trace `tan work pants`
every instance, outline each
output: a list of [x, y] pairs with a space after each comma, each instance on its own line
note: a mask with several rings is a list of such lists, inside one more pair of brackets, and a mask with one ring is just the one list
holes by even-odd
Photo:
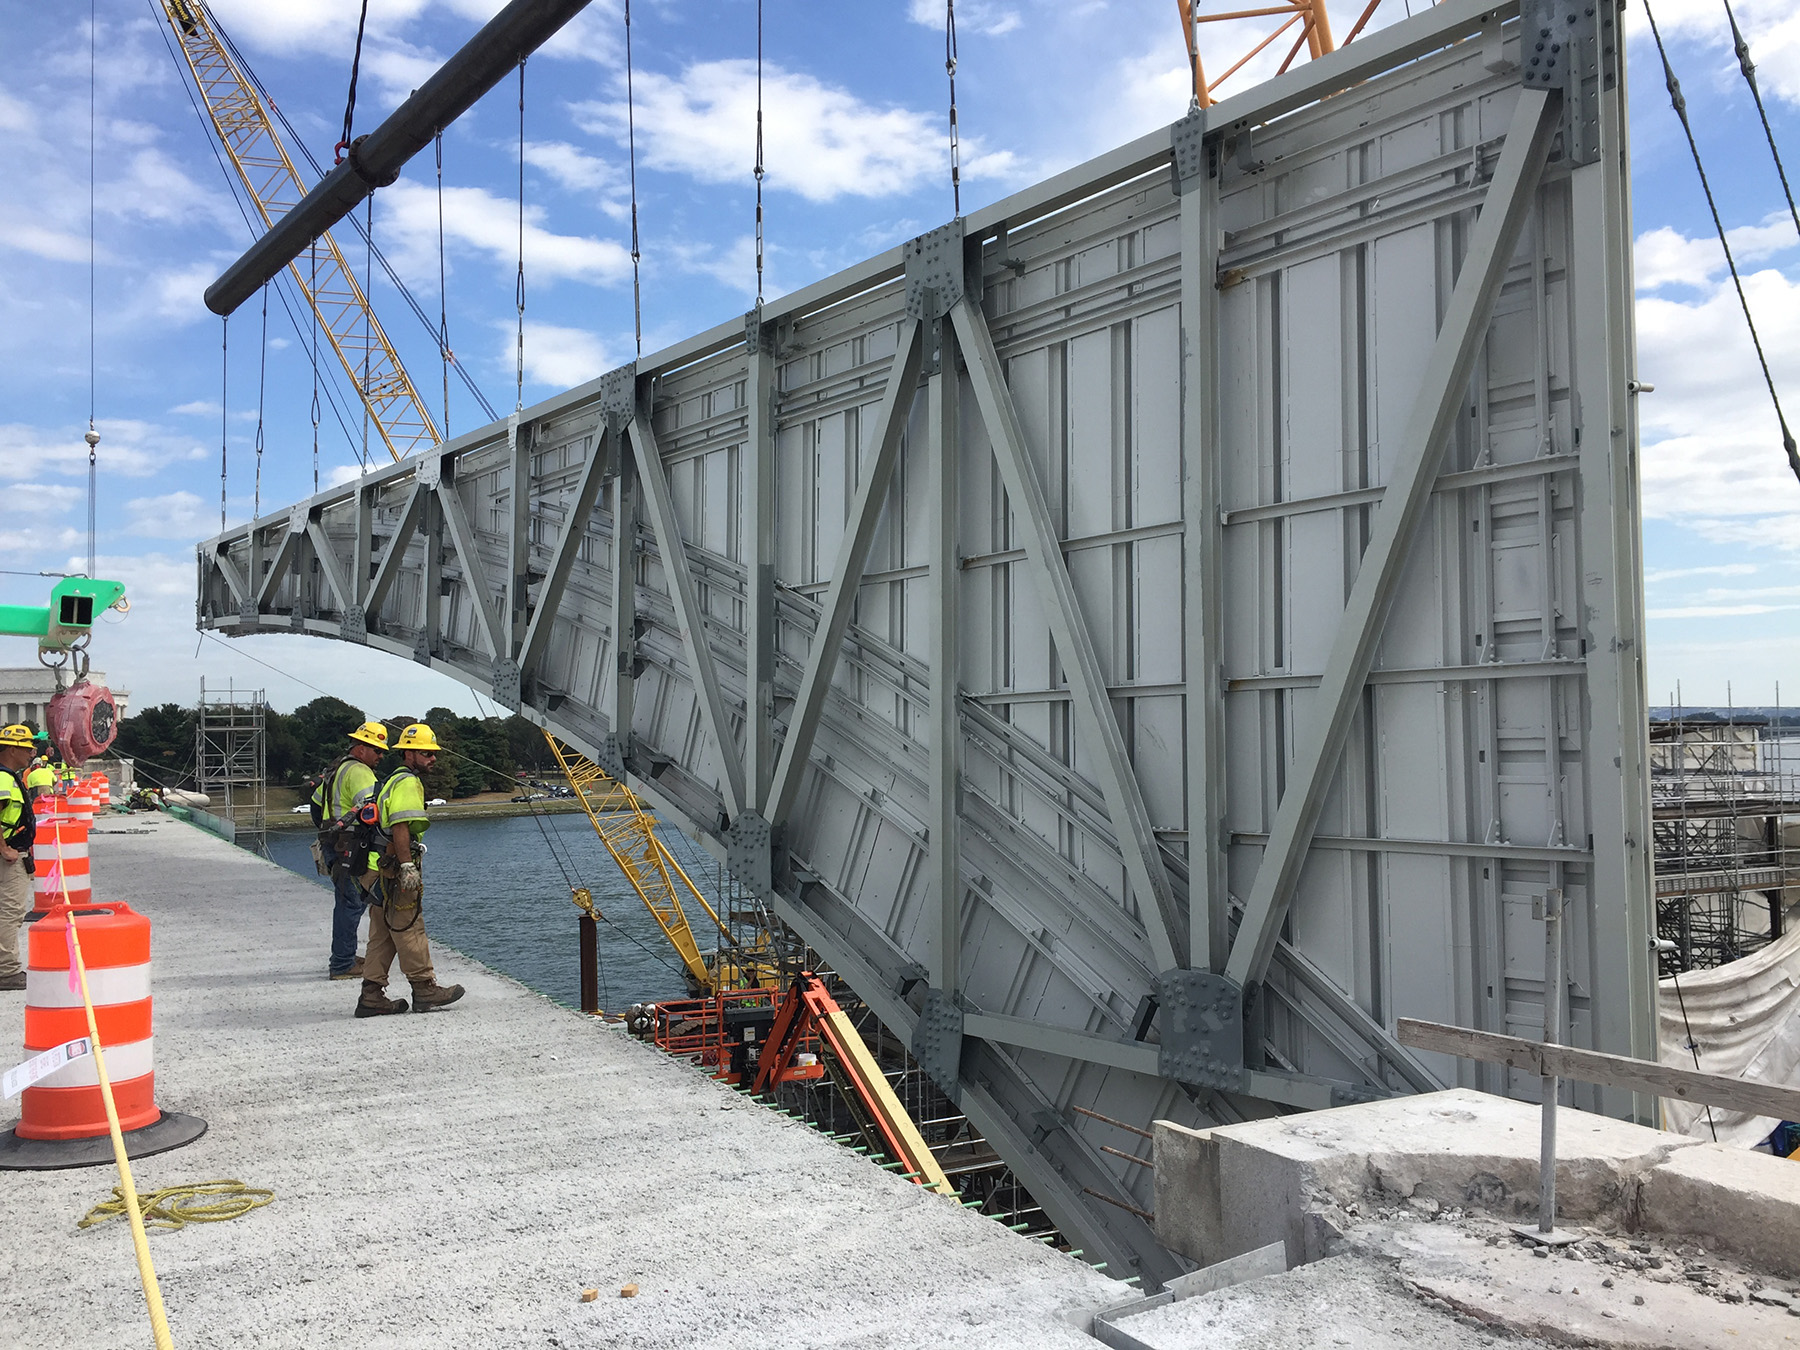
[[397, 953], [402, 974], [414, 985], [434, 983], [434, 974], [422, 912], [422, 897], [408, 902], [387, 898], [393, 883], [384, 877], [377, 884], [371, 896], [368, 945], [363, 964], [363, 979], [385, 988], [391, 963]]
[[22, 969], [19, 940], [22, 924], [31, 907], [34, 891], [33, 877], [26, 870], [23, 858], [10, 862], [0, 861], [0, 977], [15, 975]]

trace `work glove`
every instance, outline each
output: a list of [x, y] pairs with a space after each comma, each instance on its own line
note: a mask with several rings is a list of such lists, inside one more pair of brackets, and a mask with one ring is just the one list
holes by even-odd
[[422, 896], [422, 876], [416, 863], [408, 862], [401, 865], [396, 890], [398, 900], [409, 902], [417, 901]]

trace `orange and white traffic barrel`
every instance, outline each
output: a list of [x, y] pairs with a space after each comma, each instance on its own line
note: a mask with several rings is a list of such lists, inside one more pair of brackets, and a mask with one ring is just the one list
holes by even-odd
[[68, 811], [85, 827], [91, 823], [94, 812], [94, 800], [85, 787], [78, 786], [70, 791], [66, 799]]
[[34, 905], [37, 910], [46, 911], [65, 902], [75, 906], [88, 905], [92, 899], [88, 826], [58, 813], [37, 822], [37, 835], [33, 846], [34, 868]]
[[[149, 919], [121, 903], [98, 906], [79, 905], [74, 909], [95, 1019], [122, 1132], [155, 1124], [161, 1113], [155, 1104]], [[90, 1034], [79, 981], [72, 981], [67, 928], [71, 911], [64, 908], [37, 921], [30, 927], [24, 1038], [27, 1058]], [[109, 1127], [92, 1054], [75, 1058], [21, 1094], [21, 1118], [14, 1132], [23, 1140], [68, 1140], [108, 1135]]]

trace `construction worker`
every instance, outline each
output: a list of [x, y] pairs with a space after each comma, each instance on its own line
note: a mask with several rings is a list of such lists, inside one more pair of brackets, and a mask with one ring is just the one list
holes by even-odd
[[325, 771], [311, 798], [313, 823], [320, 832], [321, 866], [328, 868], [335, 894], [328, 978], [336, 981], [357, 978], [362, 974], [363, 960], [356, 955], [357, 933], [368, 898], [337, 846], [336, 831], [327, 830], [332, 823], [345, 818], [376, 785], [375, 766], [388, 748], [388, 733], [385, 724], [368, 720], [347, 734], [351, 743], [348, 752]]
[[440, 986], [435, 980], [422, 913], [422, 835], [429, 825], [422, 774], [437, 760], [439, 746], [429, 725], [419, 723], [406, 726], [394, 745], [402, 754], [402, 765], [379, 787], [375, 799], [378, 812], [377, 832], [382, 846], [378, 858], [372, 858], [378, 873], [370, 915], [370, 936], [363, 968], [363, 985], [354, 1015], [359, 1018], [406, 1012], [407, 1000], [388, 1000], [385, 991], [390, 963], [398, 953], [401, 969], [411, 983], [413, 1012], [425, 1012], [448, 1006], [463, 996], [462, 985]]
[[77, 777], [77, 771], [64, 760], [59, 758], [53, 767], [58, 779], [56, 791], [58, 796], [67, 796], [69, 789], [73, 787]]
[[0, 730], [0, 990], [23, 990], [27, 979], [19, 956], [19, 934], [33, 897], [31, 850], [35, 833], [35, 815], [27, 799], [22, 776], [32, 757], [32, 732], [27, 725], [15, 724]]
[[28, 800], [33, 806], [39, 797], [56, 794], [57, 776], [50, 760], [50, 746], [48, 733], [39, 731], [34, 738], [35, 757], [31, 761], [26, 771], [25, 784]]

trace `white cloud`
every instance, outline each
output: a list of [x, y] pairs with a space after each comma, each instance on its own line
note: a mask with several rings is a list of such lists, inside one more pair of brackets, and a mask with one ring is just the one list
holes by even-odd
[[1727, 576], [1752, 574], [1760, 570], [1756, 564], [1739, 563], [1652, 570], [1645, 573], [1644, 580], [1647, 585], [1698, 576], [1722, 575]]
[[210, 515], [211, 505], [184, 489], [164, 494], [130, 499], [125, 504], [128, 517], [124, 529], [126, 533], [146, 538], [191, 540], [215, 532], [214, 522]]
[[1724, 618], [1748, 617], [1799, 609], [1800, 605], [1778, 605], [1749, 603], [1691, 606], [1646, 610], [1647, 617], [1654, 620]]
[[[619, 365], [598, 337], [584, 330], [527, 320], [525, 327], [525, 374], [528, 383], [566, 389], [583, 383]], [[512, 325], [495, 325], [506, 333], [500, 356], [509, 371], [515, 368], [516, 356], [516, 331]]]
[[[1727, 270], [1724, 253], [1715, 237], [1688, 238], [1666, 225], [1640, 235], [1634, 243], [1633, 260], [1635, 282], [1640, 292], [1656, 290], [1672, 285], [1703, 287]], [[1761, 224], [1727, 229], [1727, 238], [1741, 273], [1749, 263], [1759, 262], [1780, 254], [1800, 244], [1790, 216], [1786, 212], [1769, 214]]]
[[[132, 477], [148, 477], [183, 462], [205, 459], [210, 452], [187, 438], [138, 420], [101, 418], [96, 425], [102, 437], [97, 456], [103, 476], [117, 474]], [[9, 472], [24, 473], [42, 472], [72, 475], [86, 473], [87, 449], [81, 438], [84, 428], [47, 429], [18, 424], [0, 424], [0, 460]]]
[[[955, 11], [958, 36], [972, 32], [993, 36], [1005, 34], [1020, 27], [1023, 19], [1015, 9], [983, 0], [964, 0], [963, 7]], [[911, 0], [907, 16], [912, 22], [943, 31], [946, 24], [946, 6], [939, 0]]]
[[63, 485], [15, 482], [6, 484], [4, 491], [10, 517], [17, 519], [63, 513], [85, 500], [85, 490]]
[[221, 411], [220, 406], [216, 401], [202, 400], [193, 400], [168, 409], [171, 414], [216, 417]]
[[[552, 233], [543, 227], [544, 208], [526, 204], [523, 252], [529, 286], [549, 281], [575, 280], [598, 285], [612, 284], [630, 276], [630, 251], [618, 241]], [[511, 270], [516, 264], [520, 241], [517, 203], [479, 188], [460, 187], [443, 190], [444, 230], [448, 247], [482, 256]], [[436, 280], [438, 199], [435, 187], [404, 179], [382, 192], [380, 231], [390, 257], [404, 272]]]
[[7, 209], [0, 213], [0, 247], [55, 262], [86, 262], [89, 250], [87, 237], [68, 231], [48, 227], [33, 219], [26, 219]]
[[[765, 64], [763, 79], [766, 181], [769, 189], [795, 192], [809, 201], [831, 201], [843, 196], [883, 197], [910, 191], [934, 175], [948, 176], [947, 130], [937, 118], [901, 106], [877, 106], [808, 75]], [[691, 64], [676, 77], [645, 71], [636, 79], [637, 135], [640, 164], [650, 169], [688, 175], [705, 183], [751, 185], [756, 111], [756, 67], [753, 61], [725, 60]], [[976, 137], [963, 138], [964, 179], [1017, 177], [1025, 171], [1011, 151], [987, 152]], [[575, 104], [570, 109], [584, 130], [625, 143], [627, 127], [623, 101]]]
[[323, 488], [335, 488], [358, 480], [364, 472], [362, 466], [355, 464], [340, 464], [330, 468], [324, 478]]
[[[1719, 522], [1800, 511], [1800, 487], [1786, 461], [1779, 430], [1733, 288], [1728, 280], [1705, 287], [1697, 299], [1680, 301], [1659, 296], [1640, 297], [1636, 305], [1639, 373], [1657, 389], [1636, 399], [1642, 434], [1642, 485], [1645, 514], [1651, 518], [1678, 519], [1721, 541], [1734, 533]], [[1800, 285], [1772, 269], [1745, 276], [1745, 288], [1779, 391], [1800, 390]], [[1775, 543], [1777, 535], [1752, 527], [1744, 542]], [[1800, 412], [1790, 397], [1789, 418]]]

